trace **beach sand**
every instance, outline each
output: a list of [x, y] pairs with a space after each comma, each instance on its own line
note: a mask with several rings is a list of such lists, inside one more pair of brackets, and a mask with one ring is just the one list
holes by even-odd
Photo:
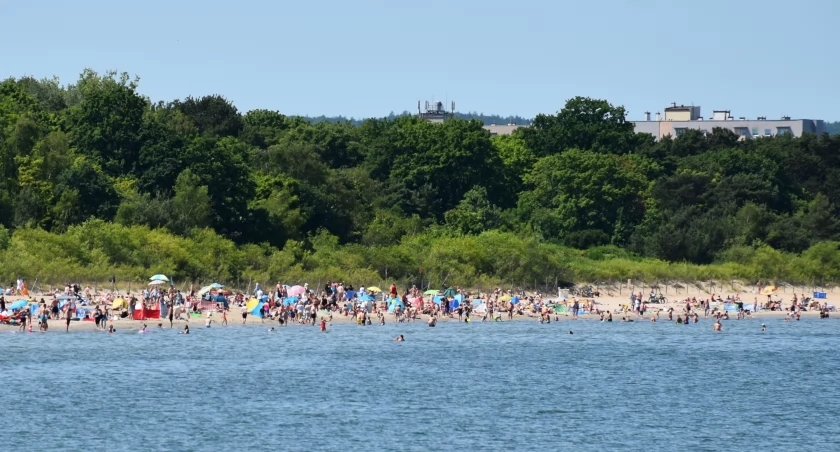
[[[672, 288], [666, 295], [670, 302], [664, 304], [648, 304], [649, 314], [645, 314], [645, 320], [655, 315], [657, 309], [673, 308], [675, 313], [682, 313], [685, 305], [684, 301], [686, 297], [708, 298], [710, 294], [698, 285], [677, 291]], [[228, 326], [221, 326], [221, 313], [212, 313], [213, 328], [255, 327], [278, 327], [280, 322], [249, 315], [244, 326], [238, 307], [233, 307], [228, 313]], [[614, 312], [613, 321], [620, 321], [622, 314], [615, 314], [616, 310], [629, 303], [630, 291], [626, 290], [602, 290], [602, 296], [594, 298], [600, 309]], [[148, 328], [157, 328], [159, 323], [168, 329], [169, 325], [168, 319], [152, 319], [141, 321], [122, 319], [116, 319], [108, 322], [119, 330], [140, 330], [145, 323]], [[798, 294], [812, 295], [813, 288], [799, 287], [791, 287], [778, 294], [785, 308], [789, 307], [794, 291]], [[175, 320], [173, 328], [183, 329], [188, 323], [192, 329], [205, 327], [206, 313], [201, 318], [191, 317], [189, 323], [183, 320]], [[74, 321], [70, 325], [70, 332], [95, 331], [97, 326], [91, 321]], [[755, 297], [749, 290], [717, 292], [724, 298], [728, 295], [738, 294], [747, 306], [751, 306]], [[784, 318], [788, 311], [762, 311], [752, 315], [753, 318]], [[62, 320], [49, 320], [49, 332], [65, 332], [65, 322]], [[333, 312], [331, 323], [335, 324], [355, 322], [352, 317]], [[835, 292], [837, 288], [832, 288], [827, 291], [827, 299], [817, 300], [823, 303], [836, 304], [835, 298], [840, 298]], [[516, 315], [513, 321], [537, 321], [537, 317], [525, 315]], [[819, 318], [818, 311], [806, 311], [801, 313], [801, 318]], [[19, 325], [0, 325], [0, 332], [17, 331]], [[600, 320], [599, 316], [592, 314], [578, 316], [580, 320]], [[8, 305], [26, 297], [6, 297]], [[572, 320], [571, 315], [560, 315], [560, 321]], [[394, 317], [389, 313], [386, 318], [386, 323], [394, 323]], [[440, 322], [457, 321], [457, 314], [454, 319], [441, 317]], [[471, 321], [480, 322], [482, 316], [473, 314]], [[318, 319], [329, 314], [325, 311], [319, 311]], [[38, 330], [37, 319], [34, 319], [33, 332]], [[429, 318], [424, 314], [418, 322], [425, 322]], [[289, 327], [306, 327], [293, 322]], [[642, 292], [643, 297], [648, 297], [650, 289]], [[701, 314], [700, 321], [712, 321], [711, 317], [705, 320]], [[374, 316], [371, 323], [378, 324], [378, 319]], [[766, 301], [766, 297], [758, 296], [759, 301]], [[638, 316], [632, 315], [633, 320], [641, 320]], [[32, 298], [40, 300], [41, 296], [37, 295]], [[508, 321], [505, 313], [501, 319]], [[634, 292], [639, 293], [640, 289], [636, 288]], [[309, 324], [309, 328], [318, 328]]]

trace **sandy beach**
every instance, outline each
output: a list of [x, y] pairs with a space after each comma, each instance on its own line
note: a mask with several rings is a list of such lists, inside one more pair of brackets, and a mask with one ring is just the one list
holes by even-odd
[[[243, 326], [239, 308], [233, 305], [228, 313], [228, 326], [221, 325], [222, 315], [219, 311], [211, 314], [212, 328], [272, 327], [279, 328], [279, 321], [249, 315]], [[614, 313], [613, 320], [619, 322], [624, 314], [619, 313], [623, 305], [628, 304], [630, 292], [625, 290], [621, 295], [614, 293], [602, 295], [594, 298], [599, 310], [607, 310]], [[647, 321], [659, 310], [673, 309], [676, 314], [684, 311], [686, 294], [669, 296], [669, 302], [664, 304], [648, 304], [648, 312], [643, 318], [635, 314], [626, 314], [635, 321]], [[158, 328], [159, 323], [166, 329], [170, 328], [168, 319], [150, 319], [143, 321], [117, 318], [107, 322], [118, 330], [140, 330], [144, 324], [151, 329]], [[204, 328], [207, 316], [205, 312], [201, 317], [191, 317], [189, 322], [182, 319], [173, 321], [173, 329], [182, 329], [189, 324], [191, 329]], [[94, 321], [72, 320], [70, 326], [70, 332], [88, 332], [97, 330]], [[751, 318], [783, 319], [789, 311], [761, 311], [751, 314]], [[749, 291], [743, 292], [723, 292], [721, 296], [739, 295], [746, 305], [751, 305], [756, 297]], [[333, 312], [331, 324], [355, 323], [353, 316], [346, 316], [339, 312]], [[65, 332], [65, 320], [49, 320], [49, 332]], [[773, 299], [781, 300], [785, 308], [789, 307], [793, 292], [790, 288], [787, 294], [781, 293]], [[514, 316], [513, 321], [538, 321], [538, 316], [525, 314]], [[599, 321], [600, 317], [594, 313], [578, 316], [578, 321]], [[710, 295], [699, 290], [695, 292], [688, 289], [689, 297], [708, 298]], [[819, 318], [819, 311], [802, 311], [801, 318]], [[19, 325], [0, 325], [0, 332], [18, 331]], [[562, 322], [573, 321], [571, 314], [561, 314], [555, 319]], [[796, 294], [813, 295], [807, 291], [812, 288], [796, 287]], [[833, 294], [829, 292], [826, 299], [818, 300], [822, 303], [833, 304]], [[10, 296], [6, 297], [7, 303], [30, 298]], [[445, 317], [439, 318], [440, 323], [457, 321], [457, 314], [453, 318]], [[385, 319], [386, 323], [395, 323], [395, 318], [390, 312]], [[303, 325], [293, 322], [289, 327], [302, 327], [317, 328], [317, 326]], [[483, 319], [481, 315], [473, 314], [471, 321], [479, 322]], [[713, 323], [713, 317], [705, 318], [701, 315], [699, 321]], [[328, 317], [330, 313], [322, 310], [317, 318]], [[430, 316], [422, 315], [416, 322], [425, 322]], [[38, 301], [43, 296], [37, 295], [31, 298]], [[38, 330], [37, 318], [32, 331]], [[374, 314], [373, 320], [374, 324], [379, 323]], [[505, 314], [502, 321], [510, 321]], [[664, 316], [658, 321], [668, 321]], [[759, 296], [759, 301], [767, 298]], [[44, 294], [45, 300], [50, 297]]]

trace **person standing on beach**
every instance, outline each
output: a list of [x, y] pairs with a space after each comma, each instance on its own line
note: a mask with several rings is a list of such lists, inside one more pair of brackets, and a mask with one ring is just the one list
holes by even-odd
[[66, 327], [66, 332], [70, 333], [69, 332], [69, 327], [74, 311], [75, 304], [74, 304], [72, 300], [68, 300], [66, 304], [67, 308], [66, 309], [65, 315]]
[[[574, 299], [572, 307], [572, 312], [573, 320], [578, 320], [579, 303], [576, 297]], [[611, 322], [611, 317], [610, 320]]]
[[222, 325], [228, 326], [227, 317], [227, 309], [224, 309], [223, 307], [222, 314]]

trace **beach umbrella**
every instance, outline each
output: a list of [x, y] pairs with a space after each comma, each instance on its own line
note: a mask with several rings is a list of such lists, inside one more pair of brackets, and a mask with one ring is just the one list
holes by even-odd
[[444, 291], [443, 295], [447, 297], [454, 297], [459, 294], [458, 293], [456, 290], [451, 287], [450, 287]]
[[296, 297], [288, 297], [283, 300], [283, 305], [286, 306], [292, 305], [298, 302], [299, 299]]
[[150, 286], [163, 285], [167, 283], [167, 281], [161, 280], [154, 280], [149, 283]]
[[200, 289], [198, 293], [199, 296], [202, 296], [207, 293], [214, 290], [220, 289], [226, 287], [223, 285], [218, 283], [214, 283], [207, 286], [205, 286]]
[[393, 312], [396, 308], [398, 306], [403, 310], [405, 309], [405, 305], [400, 300], [396, 299], [391, 299], [392, 303], [389, 303], [388, 310], [389, 312]]
[[16, 310], [21, 309], [27, 306], [29, 302], [25, 300], [21, 300], [11, 304], [8, 308], [8, 309], [12, 310]]
[[[256, 305], [254, 305], [253, 309], [249, 309], [250, 314], [251, 314], [258, 317], [263, 318], [263, 313], [262, 311], [265, 304], [265, 303], [261, 302], [257, 302]], [[251, 301], [257, 301], [253, 299], [252, 299]], [[251, 304], [251, 302], [249, 302], [249, 307]]]
[[503, 301], [507, 301], [511, 300], [511, 296], [505, 295], [498, 298], [500, 299], [498, 300]]
[[169, 282], [169, 280], [165, 275], [161, 274], [159, 274], [152, 276], [150, 279], [150, 281], [158, 281]]
[[777, 287], [773, 286], [768, 286], [761, 290], [760, 295], [765, 296], [775, 295], [781, 291], [781, 289]]
[[252, 298], [254, 299], [249, 300], [246, 305], [246, 310], [249, 312], [253, 311], [260, 303], [256, 298]]
[[518, 297], [514, 297], [510, 299], [512, 305], [513, 304], [517, 304], [521, 301], [520, 300]]
[[111, 308], [114, 309], [121, 309], [124, 307], [128, 308], [127, 307], [127, 303], [125, 299], [121, 298], [118, 298], [113, 301]]
[[362, 301], [375, 301], [375, 299], [373, 296], [367, 295], [366, 296], [360, 297], [359, 300]]
[[297, 285], [296, 286], [290, 287], [287, 291], [288, 296], [292, 297], [302, 295], [306, 292], [306, 290], [303, 286]]
[[424, 292], [424, 295], [436, 295], [440, 292], [437, 290], [428, 290]]
[[433, 302], [437, 305], [440, 305], [444, 299], [444, 297], [442, 296], [436, 296], [433, 298]]
[[370, 286], [372, 287], [368, 287], [367, 290], [369, 292], [374, 292], [379, 293], [383, 292], [379, 287], [375, 286]]

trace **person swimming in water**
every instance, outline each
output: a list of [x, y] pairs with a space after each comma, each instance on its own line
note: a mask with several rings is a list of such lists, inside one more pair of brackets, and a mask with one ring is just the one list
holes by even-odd
[[403, 335], [400, 335], [400, 336], [394, 339], [393, 341], [398, 342], [404, 342], [405, 340]]
[[437, 318], [435, 315], [431, 315], [428, 321], [428, 326], [430, 327], [434, 327], [436, 326]]
[[185, 325], [185, 327], [181, 334], [188, 334], [190, 333], [189, 329], [189, 325]]
[[717, 320], [715, 324], [714, 323], [713, 331], [721, 331], [723, 330], [722, 325], [720, 322], [720, 320]]
[[761, 325], [762, 329], [762, 332], [765, 332], [766, 330], [766, 325], [764, 324]]
[[275, 328], [274, 327], [270, 327], [268, 331], [269, 332], [274, 332], [275, 330]]
[[326, 324], [326, 319], [325, 317], [321, 317], [320, 326], [320, 331], [322, 332], [326, 332], [327, 325]]

